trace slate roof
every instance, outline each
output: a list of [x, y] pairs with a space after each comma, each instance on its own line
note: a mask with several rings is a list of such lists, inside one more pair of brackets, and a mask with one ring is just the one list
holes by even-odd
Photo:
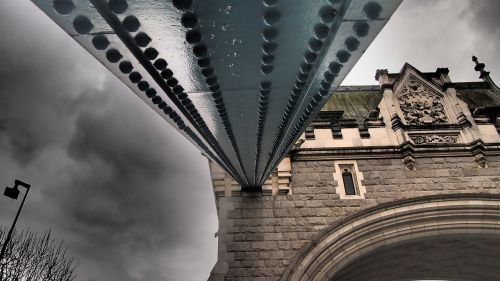
[[[378, 107], [383, 95], [381, 88], [377, 85], [369, 85], [367, 86], [340, 86], [326, 103], [317, 118], [320, 119], [322, 114], [324, 117], [327, 112], [334, 112], [335, 119], [344, 120], [353, 120], [361, 127], [366, 119], [378, 111]], [[500, 110], [500, 93], [495, 92], [491, 86], [486, 82], [460, 82], [452, 84], [456, 90], [458, 97], [467, 103], [471, 112], [478, 111], [482, 113], [486, 110], [490, 112], [492, 108], [496, 112]]]
[[496, 107], [500, 106], [500, 93], [495, 93], [488, 83], [484, 82], [466, 82], [464, 83], [455, 83], [455, 88], [457, 92], [457, 96], [461, 99], [468, 104], [470, 109], [474, 109], [480, 107]]
[[378, 85], [370, 85], [368, 86], [340, 86], [326, 103], [321, 111], [337, 111], [335, 112], [344, 111], [340, 119], [355, 119], [359, 125], [363, 124], [365, 119], [367, 119], [372, 111], [376, 111], [383, 95], [381, 89]]

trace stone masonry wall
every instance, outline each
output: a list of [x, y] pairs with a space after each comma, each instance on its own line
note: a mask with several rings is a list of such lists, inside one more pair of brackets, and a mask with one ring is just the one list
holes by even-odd
[[217, 197], [219, 221], [219, 254], [218, 261], [209, 280], [254, 281], [278, 281], [288, 265], [300, 249], [322, 229], [343, 218], [361, 210], [383, 203], [401, 199], [428, 195], [458, 193], [500, 193], [500, 156], [488, 156], [488, 168], [479, 168], [473, 157], [417, 158], [417, 170], [407, 170], [401, 159], [357, 160], [359, 171], [363, 173], [364, 179], [362, 183], [366, 188], [366, 199], [340, 199], [335, 190], [337, 183], [333, 178], [334, 168], [334, 161], [300, 161], [292, 162], [292, 195], [265, 196], [258, 194], [242, 194], [241, 196]]

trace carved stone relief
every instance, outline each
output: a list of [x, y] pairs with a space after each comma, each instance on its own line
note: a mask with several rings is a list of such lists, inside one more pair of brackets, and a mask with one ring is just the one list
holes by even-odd
[[410, 139], [416, 144], [437, 143], [456, 143], [458, 139], [458, 136], [444, 135], [438, 135], [434, 134], [432, 135], [426, 135], [410, 136]]
[[403, 162], [406, 166], [408, 170], [415, 170], [416, 168], [416, 163], [415, 158], [411, 155], [407, 155], [402, 158]]
[[442, 98], [439, 94], [411, 75], [409, 79], [406, 83], [401, 91], [397, 96], [398, 101], [403, 114], [404, 119], [408, 125], [423, 125], [444, 124], [448, 123], [448, 119], [445, 113]]
[[474, 160], [475, 160], [479, 167], [484, 168], [488, 167], [487, 166], [487, 160], [484, 154], [482, 152], [480, 153], [479, 153], [474, 156]]

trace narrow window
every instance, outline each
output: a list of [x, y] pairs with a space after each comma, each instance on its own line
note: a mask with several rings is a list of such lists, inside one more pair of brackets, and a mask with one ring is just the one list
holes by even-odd
[[348, 168], [344, 168], [343, 172], [342, 173], [342, 178], [345, 190], [345, 194], [348, 195], [357, 195], [356, 188], [353, 177], [353, 175], [349, 170]]
[[364, 180], [363, 172], [359, 171], [356, 160], [340, 160], [334, 162], [335, 167], [335, 171], [333, 177], [337, 184], [335, 188], [336, 193], [339, 194], [340, 199], [365, 199], [366, 189], [361, 182]]

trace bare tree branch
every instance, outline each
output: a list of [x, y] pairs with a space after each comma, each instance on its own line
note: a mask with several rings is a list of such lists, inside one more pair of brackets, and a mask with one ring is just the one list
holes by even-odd
[[[29, 230], [24, 230], [18, 234], [15, 230], [6, 248], [5, 257], [0, 262], [0, 281], [73, 281], [76, 277], [76, 268], [78, 266], [73, 257], [67, 256], [65, 247], [63, 248], [62, 242], [58, 243], [52, 238], [50, 230], [43, 233], [41, 236]], [[5, 228], [0, 227], [0, 247], [4, 243], [7, 232]]]

